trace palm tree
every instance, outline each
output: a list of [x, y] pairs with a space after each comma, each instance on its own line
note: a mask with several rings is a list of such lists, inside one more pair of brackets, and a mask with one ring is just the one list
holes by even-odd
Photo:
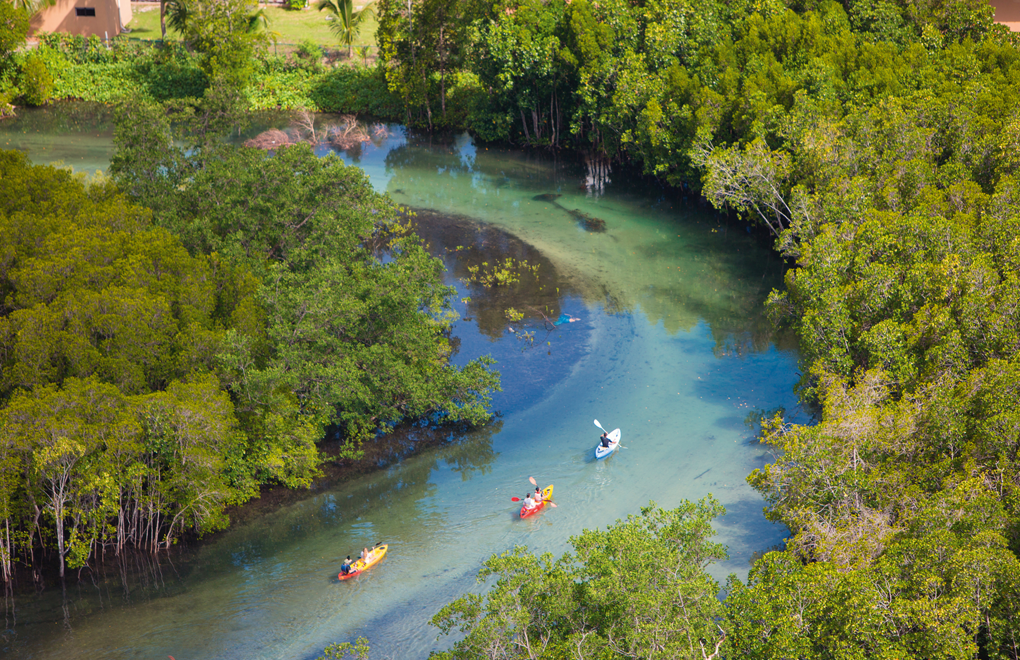
[[31, 17], [33, 17], [44, 8], [50, 7], [56, 5], [56, 0], [10, 0], [12, 5], [16, 8], [26, 12]]
[[248, 22], [247, 31], [250, 35], [260, 32], [265, 32], [267, 36], [274, 44], [274, 54], [276, 51], [276, 47], [279, 39], [282, 35], [277, 31], [271, 30], [271, 21], [264, 8], [259, 8], [258, 10], [247, 17]]
[[375, 15], [371, 2], [359, 11], [354, 11], [353, 0], [318, 0], [315, 5], [319, 11], [325, 10], [331, 15], [326, 18], [330, 23], [330, 29], [337, 37], [340, 42], [348, 47], [348, 57], [351, 58], [353, 54], [353, 41], [359, 32], [361, 23], [366, 15]]
[[363, 61], [363, 65], [367, 66], [367, 58], [370, 53], [371, 49], [371, 45], [363, 45], [365, 46], [360, 46], [355, 49]]

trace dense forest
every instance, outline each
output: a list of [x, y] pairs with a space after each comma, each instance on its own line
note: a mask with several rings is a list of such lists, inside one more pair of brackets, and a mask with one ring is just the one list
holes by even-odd
[[[403, 228], [391, 203], [373, 193], [360, 174], [294, 146], [271, 158], [260, 151], [222, 147], [216, 139], [243, 107], [289, 106], [371, 111], [426, 128], [469, 128], [480, 140], [596, 152], [677, 186], [697, 190], [722, 211], [758, 222], [793, 268], [767, 304], [774, 321], [797, 330], [805, 362], [799, 394], [819, 411], [814, 425], [792, 425], [780, 412], [763, 417], [760, 440], [776, 448], [776, 461], [748, 477], [769, 503], [765, 514], [790, 528], [790, 541], [721, 589], [704, 570], [725, 551], [708, 540], [720, 507], [711, 499], [666, 510], [653, 507], [604, 531], [585, 532], [560, 559], [518, 550], [490, 559], [481, 575], [491, 589], [455, 601], [434, 619], [440, 630], [464, 635], [444, 657], [1020, 658], [1020, 281], [1020, 39], [994, 22], [985, 0], [760, 0], [753, 2], [378, 0], [380, 65], [340, 74], [242, 47], [249, 59], [222, 56], [230, 41], [197, 27], [183, 50], [96, 55], [55, 42], [26, 57], [0, 38], [10, 98], [38, 91], [47, 73], [103, 67], [149, 81], [124, 111], [112, 181], [90, 182], [4, 154], [2, 227], [2, 489], [4, 568], [43, 549], [77, 566], [99, 547], [169, 543], [179, 531], [223, 525], [223, 506], [252, 496], [259, 483], [303, 484], [318, 460], [313, 442], [333, 427], [356, 443], [411, 415], [483, 422], [485, 394], [498, 384], [483, 362], [450, 370], [440, 267]], [[226, 22], [211, 26], [252, 41], [259, 37]], [[382, 364], [394, 378], [372, 378]]]
[[85, 180], [62, 169], [30, 165], [20, 152], [0, 152], [0, 293], [4, 302], [0, 318], [0, 566], [8, 581], [16, 563], [58, 562], [61, 576], [101, 553], [166, 548], [185, 533], [202, 534], [226, 525], [225, 508], [257, 496], [261, 484], [308, 485], [322, 459], [317, 444], [327, 437], [339, 438], [341, 450], [333, 459], [357, 456], [362, 443], [406, 420], [475, 425], [491, 419], [486, 404], [500, 381], [484, 357], [459, 368], [451, 366], [449, 287], [442, 284], [443, 263], [428, 254], [391, 201], [373, 191], [362, 171], [298, 146], [271, 155], [260, 149], [227, 146], [213, 132], [229, 106], [209, 93], [193, 114], [176, 113], [173, 127], [163, 107], [126, 105], [112, 179]]
[[[518, 551], [489, 561], [481, 578], [497, 581], [485, 597], [462, 598], [435, 619], [440, 628], [466, 634], [447, 657], [824, 657], [1020, 658], [1020, 416], [1015, 409], [1020, 386], [1020, 242], [1020, 39], [996, 24], [986, 2], [621, 2], [382, 2], [379, 37], [391, 90], [401, 95], [410, 121], [434, 125], [463, 124], [484, 139], [591, 150], [638, 166], [675, 186], [695, 188], [722, 211], [761, 223], [792, 265], [784, 291], [774, 291], [767, 305], [774, 321], [797, 329], [804, 358], [800, 395], [818, 410], [817, 424], [793, 426], [780, 413], [763, 418], [761, 441], [775, 447], [777, 460], [748, 478], [768, 501], [767, 515], [792, 531], [785, 550], [768, 553], [754, 565], [746, 583], [732, 578], [720, 609], [698, 571], [714, 557], [701, 526], [717, 512], [707, 502], [670, 512], [679, 522], [661, 523], [655, 509], [612, 527], [594, 547], [588, 533], [574, 540], [575, 552], [556, 561]], [[645, 575], [650, 563], [630, 561], [647, 540], [697, 558], [661, 557], [654, 580]]]

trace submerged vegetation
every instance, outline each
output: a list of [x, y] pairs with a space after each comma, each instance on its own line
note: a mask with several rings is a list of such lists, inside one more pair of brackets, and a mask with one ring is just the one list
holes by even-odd
[[[762, 441], [776, 447], [777, 461], [748, 477], [769, 503], [767, 515], [792, 530], [787, 547], [758, 559], [746, 583], [731, 582], [721, 623], [730, 657], [1018, 657], [1020, 585], [1020, 423], [1014, 410], [1020, 384], [1020, 310], [1016, 235], [1020, 235], [1019, 161], [1020, 39], [992, 21], [992, 9], [983, 2], [915, 3], [885, 1], [628, 3], [621, 0], [414, 4], [380, 1], [380, 37], [390, 88], [403, 97], [410, 121], [430, 125], [466, 125], [483, 139], [589, 149], [639, 164], [644, 171], [674, 185], [697, 189], [719, 209], [763, 225], [794, 268], [767, 304], [773, 319], [798, 331], [805, 362], [801, 395], [820, 410], [817, 425], [795, 426], [780, 417], [764, 420]], [[584, 651], [585, 627], [571, 642], [569, 618], [598, 615], [580, 599], [557, 601], [558, 587], [533, 593], [541, 613], [492, 621], [479, 600], [464, 621], [468, 641], [486, 635], [510, 646], [475, 648], [474, 657], [561, 657], [567, 652], [553, 643], [569, 643], [573, 657], [603, 657]], [[485, 609], [502, 600], [507, 577], [490, 590]], [[695, 644], [689, 657], [704, 657]]]
[[[569, 146], [634, 164], [670, 185], [698, 190], [719, 209], [761, 225], [794, 268], [767, 304], [773, 319], [798, 331], [805, 362], [800, 392], [819, 412], [816, 425], [794, 426], [780, 416], [763, 420], [761, 440], [777, 449], [776, 461], [748, 477], [768, 502], [767, 516], [790, 527], [789, 544], [756, 560], [746, 583], [731, 579], [724, 602], [703, 569], [723, 551], [707, 541], [718, 508], [712, 500], [666, 512], [652, 508], [603, 532], [585, 532], [561, 561], [517, 551], [490, 559], [482, 574], [496, 579], [487, 595], [460, 598], [437, 615], [437, 626], [466, 636], [442, 657], [830, 657], [1017, 658], [1020, 629], [1020, 187], [1020, 46], [981, 0], [918, 3], [899, 0], [695, 2], [379, 0], [380, 66], [327, 70], [262, 54], [226, 59], [214, 32], [201, 32], [186, 49], [92, 50], [47, 42], [30, 59], [0, 39], [2, 105], [16, 97], [43, 103], [48, 93], [107, 101], [136, 95], [123, 111], [112, 181], [83, 182], [60, 170], [30, 167], [19, 154], [2, 154], [0, 377], [0, 564], [8, 578], [15, 559], [31, 560], [40, 549], [64, 565], [80, 566], [100, 547], [169, 545], [183, 530], [206, 531], [225, 524], [224, 507], [251, 497], [262, 483], [306, 484], [319, 460], [315, 444], [329, 431], [348, 439], [348, 450], [406, 418], [483, 422], [487, 394], [499, 384], [483, 359], [458, 370], [450, 367], [448, 290], [438, 261], [428, 256], [389, 200], [374, 193], [361, 174], [298, 143], [276, 152], [221, 146], [240, 109], [275, 106], [365, 112], [425, 127], [466, 127], [481, 139], [544, 147]], [[492, 286], [517, 273], [508, 264], [470, 274]], [[565, 210], [591, 232], [601, 220]], [[497, 326], [524, 316], [511, 308]]]
[[0, 320], [0, 568], [9, 580], [16, 562], [56, 561], [61, 569], [82, 567], [98, 552], [166, 548], [185, 533], [202, 534], [226, 525], [225, 507], [253, 498], [262, 484], [308, 486], [322, 459], [316, 444], [329, 436], [340, 439], [338, 458], [358, 456], [360, 445], [406, 420], [477, 425], [490, 419], [486, 404], [500, 380], [484, 357], [457, 368], [450, 365], [451, 288], [442, 284], [442, 262], [427, 253], [390, 200], [374, 192], [363, 173], [334, 157], [320, 159], [303, 143], [268, 154], [261, 149], [227, 146], [216, 131], [233, 127], [233, 96], [225, 90], [169, 117], [163, 108], [142, 103], [123, 107], [111, 180], [85, 181], [61, 169], [32, 166], [20, 152], [0, 153], [0, 243], [3, 310]]

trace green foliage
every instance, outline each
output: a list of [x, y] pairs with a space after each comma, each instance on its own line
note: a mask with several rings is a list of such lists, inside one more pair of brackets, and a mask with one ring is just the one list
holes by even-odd
[[[735, 654], [765, 658], [812, 657], [879, 657], [971, 658], [978, 655], [980, 641], [987, 657], [1014, 657], [1009, 640], [1017, 634], [1016, 601], [1020, 564], [996, 529], [1002, 522], [1003, 512], [992, 494], [974, 480], [949, 490], [929, 505], [903, 507], [907, 512], [897, 530], [885, 538], [882, 554], [850, 571], [841, 561], [821, 560], [806, 565], [785, 553], [768, 553], [752, 570], [746, 586], [732, 579], [726, 604], [732, 624], [732, 643]], [[855, 536], [847, 545], [871, 542], [867, 537]]]
[[[769, 315], [798, 332], [806, 365], [800, 393], [819, 410], [818, 424], [799, 427], [780, 417], [768, 420], [763, 437], [779, 457], [748, 478], [769, 502], [768, 516], [792, 531], [787, 549], [759, 561], [746, 586], [734, 581], [726, 603], [733, 634], [730, 657], [1012, 657], [1020, 538], [1020, 461], [1017, 457], [1020, 334], [1017, 238], [1020, 233], [1020, 123], [1020, 42], [993, 23], [989, 5], [971, 2], [910, 3], [900, 0], [777, 2], [596, 2], [448, 3], [443, 15], [426, 2], [381, 1], [379, 42], [391, 90], [404, 101], [410, 122], [433, 125], [441, 68], [435, 38], [451, 15], [465, 25], [448, 60], [471, 82], [464, 122], [481, 138], [536, 145], [569, 144], [628, 159], [669, 183], [697, 188], [719, 209], [767, 226], [791, 267], [784, 290], [771, 293]], [[439, 618], [446, 631], [463, 621], [467, 637], [448, 657], [563, 657], [573, 624], [556, 571], [584, 580], [559, 564], [517, 553], [489, 566], [498, 583], [487, 599], [461, 600]], [[499, 274], [478, 268], [473, 276], [497, 283]]]
[[310, 40], [305, 40], [295, 49], [294, 54], [298, 59], [317, 64], [323, 59], [324, 53], [322, 48]]
[[131, 204], [108, 180], [98, 179], [88, 184], [64, 170], [31, 166], [22, 153], [0, 151], [0, 252], [0, 402], [0, 516], [13, 533], [0, 540], [0, 563], [6, 578], [16, 557], [30, 558], [35, 552], [36, 517], [43, 511], [54, 536], [61, 569], [83, 567], [100, 545], [108, 545], [118, 552], [127, 545], [153, 550], [170, 544], [183, 533], [203, 534], [226, 525], [225, 508], [256, 496], [258, 484], [271, 479], [292, 483], [305, 483], [318, 458], [290, 448], [267, 447], [240, 428], [229, 394], [221, 385], [217, 356], [224, 347], [224, 330], [258, 332], [262, 316], [253, 299], [256, 287], [249, 274], [212, 256], [191, 256], [167, 230], [151, 225], [151, 211]]
[[508, 256], [503, 262], [497, 262], [491, 265], [486, 261], [477, 266], [466, 266], [469, 273], [468, 281], [477, 283], [487, 288], [508, 286], [519, 282], [522, 274], [527, 273], [537, 278], [539, 264], [531, 265], [525, 260], [519, 260]]
[[[238, 90], [242, 89], [248, 84], [254, 69], [254, 59], [258, 49], [266, 45], [267, 34], [259, 31], [260, 13], [256, 0], [173, 0], [167, 3], [168, 25], [178, 32], [188, 46], [200, 55], [199, 65], [210, 79], [222, 79], [224, 83]], [[264, 12], [260, 19], [265, 23]]]
[[361, 10], [355, 11], [353, 0], [318, 0], [315, 5], [316, 9], [321, 12], [325, 10], [328, 15], [326, 20], [329, 21], [330, 30], [340, 42], [348, 48], [348, 57], [352, 57], [354, 40], [357, 36], [366, 17], [375, 15], [371, 2], [364, 6]]
[[95, 48], [91, 39], [55, 34], [46, 36], [36, 52], [45, 62], [53, 76], [53, 98], [58, 99], [70, 98], [107, 103], [114, 103], [129, 98], [152, 101], [201, 97], [209, 83], [206, 75], [198, 65], [198, 59], [190, 54], [178, 43], [170, 42], [157, 46], [139, 46], [123, 40], [114, 40], [114, 47], [108, 51], [105, 47]]
[[452, 2], [445, 0], [419, 0], [408, 3], [401, 0], [381, 0], [376, 4], [380, 23], [377, 32], [380, 61], [387, 63], [385, 73], [390, 92], [402, 100], [404, 121], [427, 126], [460, 126], [466, 111], [464, 106], [448, 108], [449, 92], [454, 83], [459, 63], [472, 43], [473, 23], [482, 13], [481, 4], [468, 0]]
[[354, 643], [346, 642], [333, 644], [325, 648], [322, 655], [316, 660], [345, 660], [350, 657], [353, 660], [368, 660], [370, 651], [369, 641], [363, 637], [359, 637]]
[[494, 582], [486, 595], [469, 594], [442, 608], [432, 621], [445, 635], [457, 630], [465, 636], [449, 651], [431, 656], [440, 659], [475, 658], [658, 657], [701, 659], [716, 656], [727, 634], [720, 626], [724, 611], [717, 597], [718, 584], [704, 571], [709, 564], [727, 557], [721, 545], [711, 542], [711, 521], [724, 510], [711, 496], [697, 503], [685, 502], [675, 509], [663, 511], [654, 504], [602, 531], [587, 530], [570, 541], [575, 551], [556, 560], [549, 554], [537, 557], [520, 548], [488, 559], [478, 577], [479, 582]]
[[380, 66], [368, 68], [360, 67], [338, 67], [313, 82], [309, 93], [309, 97], [317, 109], [330, 112], [363, 114], [388, 119], [400, 119], [403, 115], [403, 107], [399, 97], [392, 93], [387, 87], [385, 67]]
[[276, 468], [282, 457], [297, 461], [328, 424], [339, 425], [352, 455], [361, 442], [403, 420], [426, 417], [438, 422], [484, 423], [489, 392], [498, 387], [498, 376], [489, 370], [490, 360], [476, 360], [461, 368], [451, 367], [448, 335], [452, 313], [447, 300], [454, 290], [442, 284], [442, 266], [399, 221], [398, 208], [374, 191], [363, 173], [333, 157], [319, 159], [305, 145], [290, 147], [271, 156], [260, 150], [225, 148], [205, 138], [189, 151], [177, 145], [167, 117], [154, 108], [130, 107], [117, 135], [119, 149], [110, 169], [120, 183], [153, 210], [158, 222], [178, 236], [194, 254], [214, 253], [259, 277], [258, 304], [265, 312], [266, 328], [257, 334], [231, 334], [219, 359], [229, 375], [243, 427], [252, 429], [265, 450], [261, 465], [278, 480], [291, 479]]
[[52, 96], [53, 88], [53, 79], [45, 63], [41, 57], [33, 54], [26, 57], [22, 66], [20, 81], [21, 98], [27, 105], [39, 106], [48, 102]]
[[29, 13], [17, 7], [14, 3], [5, 2], [0, 4], [0, 66], [6, 66], [6, 61], [13, 52], [24, 43], [29, 29]]

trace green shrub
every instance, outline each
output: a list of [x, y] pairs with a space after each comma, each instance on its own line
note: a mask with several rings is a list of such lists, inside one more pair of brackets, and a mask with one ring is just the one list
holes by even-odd
[[385, 76], [385, 69], [381, 66], [369, 68], [341, 66], [323, 75], [317, 76], [313, 79], [309, 95], [318, 110], [328, 112], [366, 114], [383, 119], [400, 120], [404, 119], [404, 105], [400, 98], [389, 90]]
[[0, 6], [0, 62], [9, 54], [14, 51], [24, 43], [26, 34], [29, 28], [29, 18], [26, 12], [16, 7], [11, 2], [2, 2]]
[[324, 55], [323, 49], [317, 44], [309, 39], [305, 39], [299, 44], [294, 53], [295, 57], [300, 60], [318, 63], [323, 59]]
[[64, 54], [70, 62], [82, 64], [87, 63], [104, 63], [114, 61], [116, 56], [115, 51], [107, 46], [100, 37], [93, 35], [88, 37], [61, 33], [52, 33], [40, 35], [40, 44]]
[[45, 104], [51, 97], [54, 85], [50, 72], [42, 58], [37, 55], [33, 54], [26, 57], [22, 66], [21, 91], [21, 97], [26, 104], [36, 106]]
[[15, 109], [12, 102], [17, 93], [17, 91], [13, 89], [0, 90], [0, 119], [15, 116]]
[[291, 10], [301, 10], [305, 9], [308, 5], [307, 0], [286, 0], [285, 5], [286, 9]]

